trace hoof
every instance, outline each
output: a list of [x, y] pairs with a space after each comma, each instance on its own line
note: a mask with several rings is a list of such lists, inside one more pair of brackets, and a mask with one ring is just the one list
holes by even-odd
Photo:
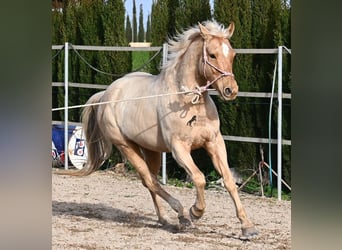
[[178, 216], [179, 222], [179, 229], [181, 230], [190, 229], [194, 228], [194, 226], [190, 218], [188, 218], [184, 216], [180, 216], [179, 218]]
[[200, 219], [201, 218], [203, 213], [202, 212], [200, 216], [198, 216], [193, 213], [193, 209], [195, 209], [195, 207], [193, 206], [191, 207], [190, 207], [189, 211], [190, 217], [192, 221], [196, 221]]
[[169, 225], [177, 223], [168, 216], [166, 215], [162, 215], [164, 216], [159, 216], [158, 221], [159, 223], [166, 226]]
[[165, 216], [164, 217], [160, 217], [158, 220], [159, 223], [163, 225], [170, 225], [171, 223], [170, 224], [171, 219], [169, 217]]
[[183, 226], [185, 227], [189, 227], [192, 226], [192, 221], [184, 216], [181, 216], [177, 219], [179, 219], [179, 223]]
[[252, 238], [258, 234], [258, 232], [254, 226], [251, 227], [243, 228], [242, 229], [242, 234], [241, 239], [248, 239]]

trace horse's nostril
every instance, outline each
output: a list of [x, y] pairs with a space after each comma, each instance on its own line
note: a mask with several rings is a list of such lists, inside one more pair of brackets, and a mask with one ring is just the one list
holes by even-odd
[[233, 93], [232, 92], [231, 88], [225, 88], [224, 91], [225, 95], [229, 96]]

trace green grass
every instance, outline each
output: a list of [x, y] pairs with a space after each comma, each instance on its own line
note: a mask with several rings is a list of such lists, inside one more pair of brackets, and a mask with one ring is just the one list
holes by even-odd
[[[147, 51], [133, 51], [132, 54], [132, 70], [137, 70], [135, 69], [139, 68], [147, 62], [150, 58], [150, 53]], [[143, 70], [144, 71], [146, 71], [145, 67]]]
[[182, 187], [193, 188], [194, 184], [191, 182], [187, 182], [180, 180], [176, 178], [170, 178], [169, 180], [168, 178], [167, 184], [170, 185], [178, 187]]

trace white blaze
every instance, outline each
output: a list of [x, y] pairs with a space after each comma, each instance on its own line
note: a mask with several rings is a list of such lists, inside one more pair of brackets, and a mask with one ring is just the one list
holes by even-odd
[[227, 57], [229, 52], [229, 48], [227, 44], [223, 43], [222, 46], [223, 53], [225, 57]]

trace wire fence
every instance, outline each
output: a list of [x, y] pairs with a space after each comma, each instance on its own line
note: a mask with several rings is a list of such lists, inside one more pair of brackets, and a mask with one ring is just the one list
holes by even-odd
[[[272, 93], [260, 92], [239, 92], [238, 97], [269, 98], [273, 101], [273, 98], [278, 98], [278, 135], [277, 139], [270, 138], [262, 138], [239, 136], [223, 135], [224, 140], [230, 141], [272, 144], [277, 144], [278, 154], [278, 173], [281, 172], [281, 146], [286, 145], [291, 146], [291, 140], [287, 140], [282, 138], [281, 128], [282, 108], [283, 105], [281, 100], [286, 99], [291, 100], [291, 93], [283, 93], [281, 85], [282, 79], [281, 77], [282, 73], [282, 54], [287, 53], [291, 54], [291, 50], [283, 46], [279, 46], [278, 49], [235, 49], [237, 54], [278, 54], [278, 95], [274, 95], [273, 88]], [[109, 72], [105, 72], [95, 67], [84, 58], [77, 50], [96, 51], [155, 51], [156, 53], [146, 62], [144, 64], [128, 73], [139, 71], [148, 65], [152, 61], [162, 52], [165, 61], [167, 47], [164, 43], [163, 47], [126, 47], [104, 46], [88, 46], [74, 45], [66, 43], [65, 45], [53, 45], [51, 50], [58, 50], [52, 57], [53, 61], [60, 55], [62, 51], [71, 50], [89, 67], [93, 70], [99, 73], [112, 76], [119, 77], [127, 74], [116, 74]], [[69, 87], [85, 88], [100, 89], [105, 89], [110, 85], [106, 85], [83, 83], [76, 83], [70, 82], [66, 78], [64, 82], [52, 82], [52, 87], [65, 87], [66, 89]], [[53, 108], [52, 111], [63, 110], [67, 110], [71, 108], [80, 108], [85, 106], [81, 104], [70, 107], [69, 106]], [[278, 200], [281, 199], [281, 187], [279, 187], [279, 183], [281, 182], [281, 173], [278, 177]], [[217, 90], [209, 90], [209, 95], [218, 95]], [[53, 124], [63, 124], [63, 121], [52, 121]], [[68, 126], [67, 115], [64, 122], [66, 128]], [[273, 87], [275, 82], [275, 73], [273, 79]], [[174, 94], [185, 94], [182, 92], [180, 93], [171, 93]], [[120, 100], [123, 101], [133, 101], [131, 100]], [[66, 98], [65, 103], [69, 102]], [[153, 98], [152, 96], [144, 98]], [[272, 171], [271, 165], [269, 170]], [[66, 52], [64, 56], [68, 56]], [[68, 63], [66, 59], [64, 63]], [[65, 75], [69, 76], [65, 71]], [[76, 124], [80, 125], [80, 123], [72, 123]]]

